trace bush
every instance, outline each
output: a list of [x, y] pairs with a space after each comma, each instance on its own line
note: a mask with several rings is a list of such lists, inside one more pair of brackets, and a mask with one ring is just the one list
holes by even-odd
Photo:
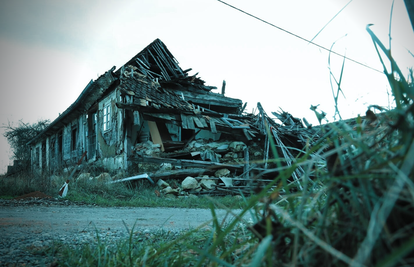
[[7, 140], [12, 150], [14, 155], [13, 157], [15, 161], [19, 163], [17, 167], [20, 169], [17, 171], [26, 171], [30, 170], [30, 164], [31, 158], [30, 147], [26, 145], [31, 140], [40, 133], [50, 124], [50, 120], [41, 120], [35, 123], [30, 124], [20, 121], [17, 127], [13, 127], [12, 125], [5, 126], [5, 131], [3, 135]]

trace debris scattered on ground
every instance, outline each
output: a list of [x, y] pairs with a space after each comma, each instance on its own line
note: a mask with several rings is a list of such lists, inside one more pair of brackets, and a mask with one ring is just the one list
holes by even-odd
[[31, 198], [37, 199], [52, 198], [51, 196], [47, 195], [42, 192], [38, 191], [35, 191], [21, 196], [15, 197], [14, 200], [30, 199]]
[[[227, 135], [217, 140], [203, 138], [191, 139], [186, 142], [165, 143], [166, 150], [162, 151], [159, 144], [155, 144], [148, 139], [134, 146], [133, 163], [136, 167], [136, 172], [131, 175], [121, 171], [112, 175], [106, 172], [92, 174], [87, 172], [80, 173], [76, 179], [77, 182], [86, 181], [109, 184], [125, 182], [133, 184], [138, 181], [145, 181], [157, 186], [156, 195], [161, 196], [175, 197], [193, 195], [232, 195], [251, 194], [258, 188], [274, 180], [281, 169], [269, 159], [274, 158], [271, 146], [275, 145], [279, 157], [283, 159], [282, 166], [287, 167], [293, 164], [306, 146], [310, 147], [319, 137], [320, 127], [314, 127], [284, 111], [278, 112], [272, 112], [273, 118], [269, 117], [258, 102], [258, 115], [243, 116], [243, 122], [254, 133], [249, 140], [241, 140], [231, 135]], [[298, 180], [305, 171], [299, 166], [294, 172], [289, 182], [297, 184], [298, 190], [302, 189]], [[171, 180], [177, 181], [172, 184], [165, 182]]]

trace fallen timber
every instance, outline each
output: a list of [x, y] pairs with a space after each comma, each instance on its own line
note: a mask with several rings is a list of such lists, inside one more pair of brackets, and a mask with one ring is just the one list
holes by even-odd
[[[144, 156], [136, 155], [133, 161], [137, 163], [151, 163], [156, 164], [169, 163], [175, 166], [181, 166], [182, 169], [178, 170], [162, 171], [158, 171], [151, 173], [150, 177], [155, 180], [169, 178], [173, 179], [184, 178], [187, 176], [193, 176], [191, 175], [199, 176], [208, 174], [212, 174], [219, 169], [228, 169], [235, 174], [235, 178], [239, 178], [236, 176], [241, 176], [245, 174], [245, 164], [227, 164], [207, 161], [197, 160], [178, 159]], [[271, 179], [266, 181], [270, 181], [278, 175], [280, 169], [265, 169], [257, 167], [252, 167], [248, 168], [249, 173], [250, 172], [260, 173], [260, 177], [264, 179], [268, 178]], [[252, 180], [250, 179], [242, 179], [245, 180]]]
[[[255, 116], [244, 117], [240, 115], [235, 117], [228, 114], [214, 114], [202, 115], [201, 113], [210, 111], [201, 109], [196, 117], [189, 112], [176, 114], [153, 113], [149, 114], [140, 110], [144, 116], [149, 116], [153, 119], [163, 119], [168, 121], [182, 123], [184, 129], [191, 129], [195, 131], [191, 137], [184, 141], [164, 141], [164, 151], [157, 155], [148, 152], [139, 147], [134, 154], [129, 157], [134, 164], [150, 164], [157, 165], [170, 164], [171, 168], [165, 169], [161, 168], [151, 171], [146, 171], [147, 175], [156, 182], [160, 180], [184, 180], [188, 177], [196, 178], [200, 184], [204, 179], [217, 181], [215, 185], [211, 190], [191, 190], [186, 193], [218, 195], [235, 194], [249, 194], [271, 182], [279, 183], [278, 178], [280, 173], [289, 168], [294, 164], [297, 166], [290, 176], [284, 183], [288, 184], [289, 188], [294, 187], [298, 190], [303, 190], [299, 181], [306, 175], [301, 164], [296, 162], [297, 158], [304, 152], [303, 147], [311, 145], [317, 136], [317, 131], [310, 126], [304, 127], [301, 121], [283, 110], [279, 113], [271, 112], [283, 124], [279, 124], [267, 115], [259, 102], [258, 105], [259, 114]], [[204, 156], [202, 149], [198, 150], [192, 150], [187, 148], [201, 129], [209, 129], [213, 132], [229, 133], [234, 137], [241, 133], [245, 135], [247, 142], [252, 139], [263, 140], [263, 158], [250, 160], [253, 153], [248, 150], [252, 148], [248, 145], [235, 161], [219, 162], [217, 158]], [[276, 155], [282, 161], [282, 166], [277, 167], [271, 159]], [[230, 151], [227, 147], [215, 152], [223, 156]], [[270, 139], [272, 139], [278, 154], [273, 156]], [[226, 168], [228, 173], [224, 176], [220, 176], [216, 172]], [[221, 178], [232, 179], [231, 185], [226, 184]]]

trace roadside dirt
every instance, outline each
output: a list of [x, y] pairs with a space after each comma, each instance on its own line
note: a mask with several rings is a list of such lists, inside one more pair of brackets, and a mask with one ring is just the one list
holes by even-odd
[[14, 200], [19, 200], [35, 198], [40, 199], [51, 199], [52, 197], [43, 193], [44, 192], [36, 191], [21, 196], [15, 197]]

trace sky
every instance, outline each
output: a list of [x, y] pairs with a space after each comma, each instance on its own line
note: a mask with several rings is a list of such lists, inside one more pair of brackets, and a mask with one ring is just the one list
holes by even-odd
[[[346, 56], [362, 64], [345, 60], [341, 84], [342, 94], [338, 100], [338, 108], [343, 119], [364, 115], [369, 105], [392, 106], [390, 91], [377, 53], [366, 29], [367, 24], [372, 24], [371, 29], [388, 48], [391, 35], [391, 51], [404, 75], [408, 75], [410, 67], [414, 66], [414, 33], [407, 14], [403, 0], [395, 0], [391, 19], [392, 0], [301, 0], [291, 1], [269, 0], [226, 0], [225, 2], [274, 25], [269, 25], [216, 0], [154, 0], [126, 1], [34, 0], [0, 0], [0, 174], [5, 172], [11, 162], [12, 152], [3, 135], [5, 125], [18, 126], [19, 122], [32, 123], [45, 119], [53, 120], [73, 103], [91, 79], [95, 79], [114, 66], [119, 68], [158, 37], [163, 42], [178, 61], [182, 69], [192, 68], [190, 75], [197, 73], [207, 84], [219, 88], [214, 92], [221, 93], [222, 80], [226, 80], [226, 96], [240, 99], [247, 104], [247, 112], [256, 112], [257, 102], [261, 103], [268, 115], [283, 110], [299, 118], [305, 117], [310, 123], [317, 124], [316, 117], [310, 109], [310, 105], [318, 105], [319, 109], [327, 113], [326, 120], [333, 121], [339, 117], [335, 116], [335, 104], [332, 92], [337, 90], [335, 83], [331, 87], [330, 70], [338, 80], [342, 69], [343, 58], [305, 41], [315, 38], [312, 42]], [[331, 22], [327, 24], [342, 8], [344, 8]]]

